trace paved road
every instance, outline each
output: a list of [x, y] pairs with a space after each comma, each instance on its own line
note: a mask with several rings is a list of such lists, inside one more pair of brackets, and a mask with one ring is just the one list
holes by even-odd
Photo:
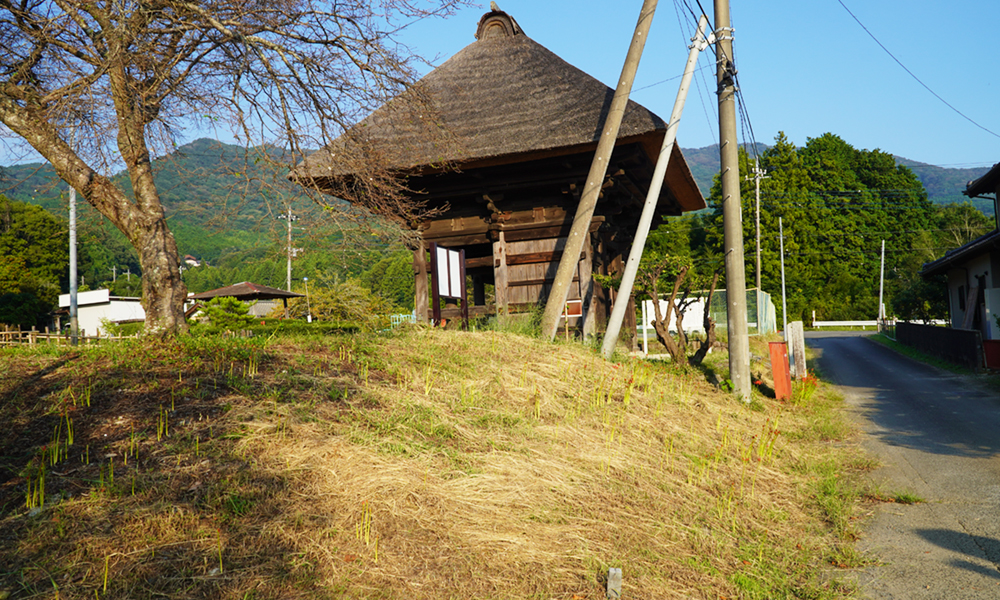
[[858, 545], [861, 550], [874, 554], [883, 564], [858, 574], [858, 580], [867, 597], [874, 599], [973, 599], [1000, 598], [1000, 397], [997, 393], [977, 387], [962, 378], [908, 359], [856, 334], [836, 333], [810, 333], [806, 342], [818, 351], [818, 369], [839, 386], [865, 432], [865, 446], [883, 465], [873, 475], [884, 493], [909, 491], [928, 501], [917, 505], [880, 504]]

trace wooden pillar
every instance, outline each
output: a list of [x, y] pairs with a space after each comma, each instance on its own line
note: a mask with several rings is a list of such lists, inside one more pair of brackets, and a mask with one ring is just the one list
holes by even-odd
[[584, 257], [579, 266], [579, 275], [583, 314], [581, 318], [583, 340], [588, 339], [596, 334], [595, 293], [595, 286], [592, 275], [593, 271], [593, 235], [588, 235], [584, 245]]
[[427, 323], [428, 319], [427, 313], [429, 305], [428, 290], [428, 274], [426, 249], [422, 238], [418, 243], [417, 247], [414, 251], [413, 267], [415, 276], [415, 312], [417, 322]]
[[508, 315], [508, 272], [506, 256], [507, 252], [504, 232], [499, 230], [497, 241], [493, 242], [494, 274], [496, 310], [498, 315]]

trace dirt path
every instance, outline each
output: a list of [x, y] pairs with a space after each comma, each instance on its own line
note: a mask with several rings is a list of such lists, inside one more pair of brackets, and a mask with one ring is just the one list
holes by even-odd
[[856, 574], [865, 596], [874, 599], [976, 599], [1000, 598], [1000, 397], [957, 376], [917, 363], [862, 337], [848, 334], [812, 334], [807, 343], [818, 351], [818, 364], [827, 378], [839, 385], [865, 433], [865, 446], [883, 465], [872, 475], [885, 494], [912, 492], [927, 502], [912, 505], [880, 504], [858, 547], [880, 559], [881, 564]]

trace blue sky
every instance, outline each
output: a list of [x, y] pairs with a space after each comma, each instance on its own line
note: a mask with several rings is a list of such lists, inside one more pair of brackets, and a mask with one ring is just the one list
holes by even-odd
[[[1000, 135], [1000, 83], [994, 83], [999, 41], [995, 32], [1000, 16], [1000, 0], [954, 0], [949, 3], [931, 0], [731, 0], [736, 60], [745, 104], [756, 141], [770, 144], [781, 130], [797, 145], [831, 131], [859, 149], [880, 149], [921, 162], [950, 167], [988, 166], [1000, 161], [1000, 139], [961, 117], [926, 90], [878, 46], [842, 6], [842, 1], [903, 64], [941, 97], [983, 127]], [[638, 0], [497, 0], [501, 9], [513, 15], [527, 35], [582, 70], [608, 84], [617, 81], [642, 2]], [[669, 117], [695, 23], [682, 0], [660, 0], [631, 97], [664, 118]], [[465, 8], [449, 19], [426, 19], [404, 28], [399, 39], [436, 66], [473, 41], [477, 22], [489, 6], [486, 2]], [[681, 147], [703, 147], [717, 142], [714, 70], [710, 52], [703, 52], [678, 136]], [[0, 144], [0, 164], [39, 159], [10, 153], [5, 144]], [[192, 127], [180, 144], [214, 133]], [[712, 12], [713, 0], [700, 0], [705, 9]], [[686, 0], [697, 11], [697, 0]]]
[[[809, 139], [832, 131], [857, 148], [881, 150], [923, 162], [950, 167], [988, 166], [1000, 161], [1000, 139], [962, 118], [926, 90], [877, 45], [837, 0], [775, 0], [751, 2], [731, 0], [735, 53], [744, 99], [756, 140], [770, 144], [780, 130], [799, 146]], [[994, 28], [1000, 20], [1000, 3], [996, 0], [957, 0], [947, 3], [924, 0], [842, 0], [861, 22], [913, 73], [950, 104], [987, 129], [1000, 134], [1000, 83], [993, 83], [999, 44]], [[577, 67], [608, 84], [618, 78], [642, 1], [497, 0], [500, 8], [514, 16], [526, 34]], [[631, 97], [666, 119], [677, 93], [677, 79], [653, 85], [681, 74], [695, 24], [682, 2], [660, 0]], [[489, 3], [464, 9], [446, 20], [422, 21], [408, 28], [402, 39], [415, 51], [439, 64], [473, 40], [477, 22]], [[717, 142], [714, 68], [707, 51], [699, 63], [705, 69], [695, 76], [702, 83], [692, 89], [678, 135], [681, 147], [701, 147]], [[712, 11], [712, 0], [701, 0], [706, 10]], [[678, 22], [679, 4], [684, 30]]]

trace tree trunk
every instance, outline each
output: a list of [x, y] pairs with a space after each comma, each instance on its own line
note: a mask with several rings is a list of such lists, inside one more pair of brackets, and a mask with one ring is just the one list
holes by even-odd
[[90, 204], [124, 233], [137, 252], [143, 272], [143, 306], [146, 313], [145, 332], [160, 335], [170, 335], [187, 332], [188, 327], [182, 310], [187, 288], [181, 279], [179, 255], [175, 241], [167, 226], [162, 206], [154, 185], [145, 148], [135, 149], [130, 154], [122, 153], [130, 172], [137, 201], [133, 203], [109, 178], [95, 171], [60, 137], [56, 129], [31, 107], [19, 107], [8, 99], [0, 98], [0, 120], [29, 143], [49, 161], [58, 175], [77, 190]]
[[[656, 283], [662, 271], [662, 266], [650, 273], [650, 292], [654, 305], [655, 318], [653, 324], [658, 339], [664, 346], [675, 363], [683, 365], [686, 358], [686, 340], [683, 335], [681, 320], [682, 315], [677, 312], [676, 298], [688, 270], [687, 266], [683, 267], [678, 274], [671, 294], [667, 302], [667, 310], [666, 315], [661, 315], [658, 296], [656, 289]], [[677, 315], [678, 329], [681, 333], [677, 341], [669, 334], [669, 320], [672, 313]]]
[[168, 228], [165, 220], [162, 216], [142, 232], [140, 243], [137, 247], [142, 271], [143, 296], [142, 303], [145, 313], [145, 333], [162, 336], [188, 332], [188, 326], [184, 316], [184, 302], [188, 291], [181, 277], [179, 254], [174, 237]]
[[696, 366], [701, 364], [709, 351], [716, 341], [715, 326], [715, 322], [710, 317], [710, 312], [711, 302], [719, 277], [719, 271], [714, 274], [705, 305], [703, 315], [703, 325], [706, 332], [706, 338], [701, 346], [690, 359], [690, 364]]

